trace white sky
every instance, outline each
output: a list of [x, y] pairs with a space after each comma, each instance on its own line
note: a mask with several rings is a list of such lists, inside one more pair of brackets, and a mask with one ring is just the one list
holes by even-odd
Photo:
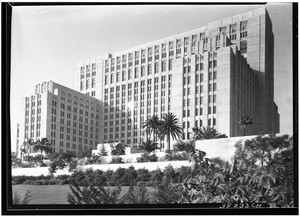
[[[82, 60], [108, 53], [112, 53], [158, 39], [204, 26], [209, 22], [218, 20], [262, 7], [264, 5], [225, 5], [221, 6], [215, 5], [206, 6], [202, 5], [179, 6], [173, 5], [149, 5], [145, 6], [124, 5], [120, 6], [73, 6], [63, 7], [59, 6], [43, 7], [13, 7], [12, 42], [11, 100], [12, 150], [15, 150], [16, 132], [16, 126], [20, 119], [20, 101], [22, 97], [33, 95], [35, 85], [42, 82], [51, 80], [68, 87], [72, 88], [72, 75], [76, 64]], [[288, 3], [273, 3], [266, 6], [272, 21], [275, 40], [275, 79], [274, 83], [275, 101], [279, 108], [280, 118], [280, 133], [293, 133], [292, 122], [292, 42], [291, 38], [292, 22], [292, 5]]]

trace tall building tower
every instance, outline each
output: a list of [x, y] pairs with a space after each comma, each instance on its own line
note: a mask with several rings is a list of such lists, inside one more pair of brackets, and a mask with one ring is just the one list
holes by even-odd
[[79, 63], [75, 71], [74, 82], [74, 88], [83, 93], [91, 95], [104, 102], [104, 112], [102, 117], [104, 122], [103, 135], [104, 142], [111, 141], [120, 141], [136, 147], [143, 139], [141, 124], [154, 114], [160, 117], [165, 113], [172, 112], [178, 117], [184, 130], [183, 139], [190, 140], [193, 127], [210, 126], [231, 137], [243, 135], [239, 122], [242, 116], [247, 115], [253, 118], [254, 124], [246, 129], [247, 135], [279, 132], [279, 116], [274, 99], [274, 40], [271, 21], [265, 8], [255, 10], [214, 22], [198, 29], [165, 38], [123, 51], [94, 58]]
[[[32, 138], [35, 142], [38, 139], [46, 138], [51, 142], [53, 151], [58, 153], [69, 152], [77, 153], [96, 148], [97, 144], [102, 143], [102, 123], [100, 119], [100, 115], [102, 112], [102, 105], [100, 101], [96, 99], [51, 81], [40, 84], [37, 84], [35, 88], [35, 94], [22, 100], [21, 109], [24, 113], [23, 119], [19, 126], [19, 141], [21, 145], [19, 145], [18, 149], [25, 149], [28, 151], [28, 147], [22, 147], [24, 141]], [[19, 158], [23, 152], [19, 150], [18, 154]], [[30, 148], [29, 152], [33, 152]]]

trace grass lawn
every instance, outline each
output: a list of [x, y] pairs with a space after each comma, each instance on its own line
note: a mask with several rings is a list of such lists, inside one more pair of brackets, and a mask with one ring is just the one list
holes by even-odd
[[[32, 199], [29, 204], [69, 204], [67, 200], [67, 196], [69, 192], [71, 192], [69, 185], [18, 185], [14, 185], [12, 186], [13, 194], [16, 193], [20, 195], [22, 199], [26, 193], [27, 190], [31, 191]], [[120, 196], [122, 196], [127, 192], [129, 187], [128, 186], [125, 186], [121, 187], [121, 192]], [[146, 187], [149, 193], [153, 191], [153, 188]]]

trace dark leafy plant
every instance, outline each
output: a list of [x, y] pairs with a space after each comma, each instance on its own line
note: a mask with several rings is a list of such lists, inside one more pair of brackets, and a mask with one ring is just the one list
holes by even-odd
[[292, 172], [284, 173], [292, 163], [289, 158], [292, 148], [292, 139], [287, 136], [278, 137], [271, 136], [267, 137], [256, 137], [255, 139], [246, 141], [244, 145], [241, 142], [237, 143], [237, 147], [236, 158], [231, 166], [227, 163], [221, 163], [207, 159], [203, 153], [192, 156], [196, 166], [196, 174], [192, 177], [184, 181], [182, 185], [184, 189], [181, 200], [182, 203], [241, 203], [245, 202], [254, 203], [266, 203], [270, 204], [274, 207], [288, 207], [293, 206], [293, 176]]
[[111, 164], [116, 164], [125, 163], [121, 157], [113, 157], [110, 163]]
[[153, 140], [146, 140], [145, 142], [144, 140], [140, 146], [140, 149], [142, 149], [149, 153], [150, 153], [155, 150], [158, 149], [157, 144], [158, 143], [151, 141]]
[[195, 151], [194, 143], [190, 141], [186, 142], [179, 140], [181, 141], [176, 142], [173, 147], [174, 149], [174, 151], [178, 152], [182, 152], [184, 151], [188, 153], [191, 153]]
[[174, 150], [168, 150], [164, 153], [166, 153], [165, 157], [164, 157], [166, 161], [173, 161], [184, 160], [188, 160], [190, 155], [186, 152], [185, 151], [179, 152], [178, 152]]
[[73, 183], [69, 185], [72, 193], [68, 193], [68, 202], [71, 204], [117, 204], [121, 202], [121, 200], [119, 199], [121, 191], [121, 187], [120, 186], [115, 188], [109, 187], [105, 187], [101, 185], [86, 185], [81, 187], [75, 182], [73, 182]]
[[14, 193], [12, 202], [14, 205], [19, 204], [29, 204], [30, 202], [31, 200], [32, 202], [32, 196], [31, 191], [27, 190], [27, 191], [22, 199], [21, 196], [16, 192]]
[[111, 155], [125, 155], [125, 150], [127, 146], [128, 145], [126, 145], [122, 143], [117, 143], [116, 145], [113, 143], [111, 143], [111, 149], [112, 147]]
[[143, 162], [157, 162], [158, 158], [156, 155], [157, 154], [153, 154], [143, 153], [141, 157], [137, 158], [137, 161], [138, 163]]
[[146, 182], [150, 181], [151, 177], [151, 176], [150, 172], [146, 169], [142, 168], [144, 169], [139, 169], [135, 172], [137, 172], [137, 176], [136, 181], [137, 182], [141, 181]]
[[158, 184], [157, 183], [156, 189], [153, 193], [154, 199], [153, 203], [164, 204], [170, 204], [179, 203], [180, 200], [182, 196], [183, 190], [184, 189], [180, 186], [182, 185], [175, 185], [166, 179], [162, 182]]
[[143, 182], [139, 182], [136, 186], [131, 185], [128, 190], [126, 194], [121, 198], [122, 203], [129, 204], [149, 204], [150, 202], [149, 194], [144, 183]]

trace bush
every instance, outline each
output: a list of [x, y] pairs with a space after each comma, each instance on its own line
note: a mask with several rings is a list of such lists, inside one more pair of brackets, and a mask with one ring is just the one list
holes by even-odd
[[195, 150], [194, 143], [190, 141], [189, 142], [179, 141], [175, 144], [174, 145], [174, 151], [177, 152], [184, 152], [182, 151], [189, 153], [193, 153]]
[[21, 196], [16, 192], [14, 193], [13, 198], [12, 204], [16, 205], [17, 204], [29, 204], [29, 203], [32, 199], [31, 200], [32, 195], [30, 191], [28, 189], [27, 191], [23, 198], [21, 198]]
[[28, 185], [34, 185], [34, 181], [32, 180], [27, 180], [25, 181], [21, 184]]
[[151, 180], [151, 175], [148, 170], [143, 168], [144, 169], [139, 169], [135, 172], [137, 172], [137, 175], [136, 182], [140, 181], [147, 182]]
[[167, 152], [166, 150], [165, 160], [168, 161], [173, 161], [188, 160], [190, 156], [189, 155], [188, 153], [184, 151], [180, 152], [179, 152], [172, 150], [168, 150]]
[[78, 165], [78, 161], [74, 159], [72, 159], [69, 164], [69, 170], [70, 172], [75, 171]]
[[137, 158], [137, 161], [138, 163], [143, 162], [157, 162], [158, 158], [156, 155], [157, 154], [153, 154], [143, 153], [141, 157]]
[[120, 157], [113, 157], [111, 162], [109, 163], [112, 164], [117, 164], [124, 163], [123, 159]]
[[44, 180], [35, 180], [34, 183], [34, 185], [43, 185], [44, 184]]

